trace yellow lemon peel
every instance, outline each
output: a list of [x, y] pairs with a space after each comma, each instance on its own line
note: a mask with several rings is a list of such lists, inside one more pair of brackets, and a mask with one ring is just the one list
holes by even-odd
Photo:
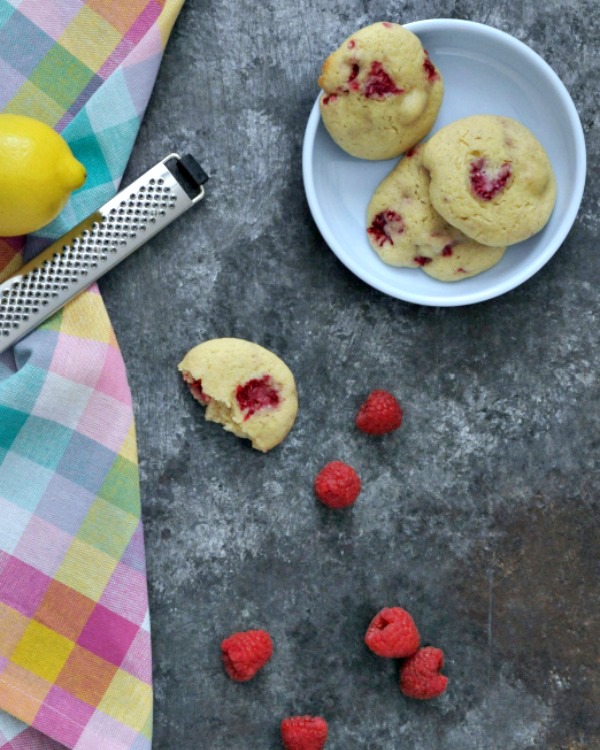
[[72, 192], [82, 186], [86, 178], [86, 169], [73, 155], [68, 145], [61, 135], [42, 122], [22, 115], [0, 114], [0, 236], [17, 236], [36, 231], [49, 223], [62, 211]]

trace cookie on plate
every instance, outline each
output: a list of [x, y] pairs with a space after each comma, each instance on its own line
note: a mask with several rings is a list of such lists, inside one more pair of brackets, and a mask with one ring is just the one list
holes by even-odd
[[443, 96], [443, 83], [439, 71], [429, 58], [417, 36], [400, 25], [388, 22], [379, 22], [361, 29], [350, 36], [324, 62], [318, 82], [323, 91], [319, 103], [323, 123], [334, 141], [347, 152], [356, 157], [373, 160], [394, 158], [403, 153], [424, 137], [431, 129], [437, 117]]
[[280, 358], [270, 351], [255, 343], [235, 338], [222, 338], [209, 340], [191, 349], [178, 366], [195, 399], [206, 408], [205, 419], [216, 422], [239, 437], [251, 440], [252, 447], [263, 452], [269, 451], [284, 439], [294, 423], [298, 407], [296, 386], [292, 372]]
[[419, 267], [430, 276], [445, 281], [457, 281], [481, 273], [496, 264], [503, 256], [505, 248], [485, 246], [467, 237], [459, 230], [449, 224], [434, 210], [429, 195], [430, 177], [422, 162], [423, 145], [418, 145], [407, 152], [398, 164], [376, 189], [367, 209], [367, 236], [372, 247], [384, 262], [399, 267]]
[[493, 115], [474, 115], [456, 121], [439, 130], [424, 146], [423, 163], [431, 176], [430, 195], [434, 208], [451, 224], [473, 239], [491, 246], [509, 245], [525, 240], [540, 231], [547, 222], [552, 212], [556, 197], [556, 182], [550, 161], [542, 145], [526, 127], [512, 118]]
[[428, 275], [440, 281], [449, 282], [468, 278], [484, 272], [498, 263], [504, 255], [506, 248], [485, 246], [472, 240], [467, 240], [446, 248], [439, 254], [433, 257], [430, 263], [423, 266], [422, 270]]

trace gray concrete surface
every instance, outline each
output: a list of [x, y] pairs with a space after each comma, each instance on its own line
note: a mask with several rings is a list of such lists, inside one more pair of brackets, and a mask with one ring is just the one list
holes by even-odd
[[[265, 750], [279, 748], [278, 721], [290, 713], [320, 713], [330, 721], [329, 750], [592, 750], [600, 747], [599, 503], [598, 498], [599, 409], [598, 106], [600, 9], [597, 1], [536, 3], [483, 0], [404, 2], [348, 0], [187, 1], [175, 28], [126, 178], [130, 180], [172, 149], [196, 153], [211, 176], [206, 204], [179, 220], [102, 282], [102, 290], [124, 353], [136, 407], [154, 642], [156, 750]], [[578, 108], [586, 133], [590, 170], [583, 206], [570, 236], [553, 260], [527, 284], [494, 301], [462, 309], [421, 308], [384, 296], [356, 279], [328, 249], [310, 217], [301, 180], [301, 143], [322, 59], [351, 31], [376, 20], [410, 21], [430, 17], [459, 17], [484, 22], [515, 35], [545, 57], [566, 84]], [[279, 448], [264, 456], [204, 419], [177, 376], [176, 365], [186, 350], [204, 339], [239, 335], [279, 352], [296, 374], [302, 408], [292, 433]], [[408, 701], [397, 690], [397, 665], [373, 656], [361, 643], [369, 619], [381, 606], [405, 605], [416, 618], [425, 641], [444, 649], [450, 683], [446, 695], [427, 704]], [[252, 682], [241, 686], [226, 679], [220, 664], [219, 643], [230, 631], [265, 626], [276, 642], [273, 662]], [[365, 488], [352, 512], [333, 514], [316, 504], [311, 489], [315, 471], [333, 457], [349, 461], [360, 471]], [[406, 409], [402, 430], [384, 439], [370, 439], [352, 430], [353, 415], [364, 395], [374, 386], [394, 390]]]

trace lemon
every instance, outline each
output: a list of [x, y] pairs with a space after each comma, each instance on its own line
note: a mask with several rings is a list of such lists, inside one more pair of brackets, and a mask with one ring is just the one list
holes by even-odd
[[35, 119], [20, 115], [0, 114], [0, 236], [16, 236], [36, 231], [50, 222], [62, 211], [72, 191], [80, 187], [86, 179], [86, 171], [83, 165], [76, 160], [65, 140], [49, 126]]

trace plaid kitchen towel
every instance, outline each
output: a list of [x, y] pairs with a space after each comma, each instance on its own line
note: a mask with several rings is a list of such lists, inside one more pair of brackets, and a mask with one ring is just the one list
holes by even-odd
[[[151, 652], [136, 446], [131, 400], [122, 358], [98, 290], [94, 286], [0, 358], [0, 748], [6, 750], [54, 750], [64, 746], [81, 750], [146, 750], [151, 746], [152, 720]], [[0, 279], [17, 270], [25, 254], [32, 255], [108, 200], [117, 190], [151, 92], [166, 41], [184, 0], [0, 0], [0, 111], [30, 115], [60, 130], [89, 175], [83, 188], [74, 194], [61, 216], [35, 237], [0, 239]]]

